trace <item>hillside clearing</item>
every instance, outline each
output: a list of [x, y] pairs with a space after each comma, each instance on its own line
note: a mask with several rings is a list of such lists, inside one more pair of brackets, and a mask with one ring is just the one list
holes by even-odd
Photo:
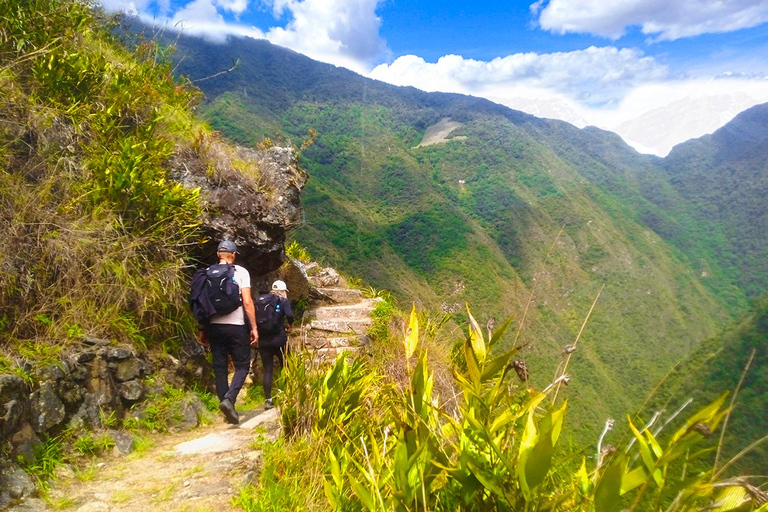
[[464, 125], [459, 122], [453, 121], [448, 117], [442, 119], [437, 123], [428, 127], [422, 140], [415, 148], [431, 146], [447, 142], [451, 140], [465, 140], [467, 136], [458, 136], [448, 139], [449, 135], [458, 128]]

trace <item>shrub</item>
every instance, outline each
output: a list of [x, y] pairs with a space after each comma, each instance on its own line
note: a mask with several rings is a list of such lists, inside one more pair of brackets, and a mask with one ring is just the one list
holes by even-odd
[[[555, 402], [556, 392], [568, 376], [562, 375], [541, 391], [529, 388], [526, 381], [515, 382], [514, 358], [519, 348], [492, 353], [510, 323], [506, 322], [487, 337], [469, 311], [469, 331], [459, 347], [465, 370], [457, 369], [456, 378], [462, 397], [456, 411], [446, 410], [444, 400], [434, 392], [434, 377], [422, 342], [417, 313], [412, 311], [403, 344], [408, 385], [403, 388], [382, 384], [375, 368], [341, 357], [319, 377], [317, 371], [292, 376], [305, 379], [285, 389], [287, 402], [296, 390], [312, 390], [304, 400], [317, 406], [305, 408], [307, 428], [303, 436], [293, 431], [298, 446], [311, 434], [318, 460], [326, 459], [325, 480], [326, 509], [386, 511], [434, 510], [496, 511], [500, 510], [609, 512], [651, 510], [672, 512], [766, 510], [767, 495], [744, 478], [724, 479], [724, 467], [708, 467], [701, 458], [709, 452], [706, 440], [718, 427], [727, 412], [726, 393], [682, 422], [670, 433], [635, 426], [633, 418], [628, 419], [630, 442], [601, 451], [595, 461], [562, 452], [557, 443], [564, 435], [567, 401]], [[309, 479], [299, 467], [282, 479]], [[270, 460], [265, 466], [273, 471]], [[667, 423], [677, 420], [674, 414]]]
[[146, 42], [130, 52], [116, 44], [110, 32], [110, 22], [88, 4], [77, 0], [33, 0], [0, 3], [0, 88], [0, 219], [0, 265], [13, 271], [0, 274], [0, 343], [12, 349], [32, 340], [76, 340], [86, 334], [142, 345], [173, 343], [190, 322], [185, 302], [185, 246], [194, 238], [201, 213], [200, 191], [183, 187], [169, 179], [169, 161], [180, 142], [191, 143], [193, 120], [188, 108], [200, 97], [199, 92], [173, 77], [167, 50]]

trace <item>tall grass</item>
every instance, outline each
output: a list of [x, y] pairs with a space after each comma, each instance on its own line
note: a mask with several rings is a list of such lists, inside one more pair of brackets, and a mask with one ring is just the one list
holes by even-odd
[[76, 0], [33, 0], [0, 3], [0, 220], [0, 350], [13, 354], [21, 345], [61, 343], [87, 335], [105, 337], [144, 346], [175, 342], [189, 321], [184, 302], [186, 247], [196, 237], [201, 208], [198, 190], [187, 189], [169, 179], [170, 159], [180, 144], [192, 142], [188, 130], [194, 126], [189, 109], [200, 93], [173, 79], [168, 59], [156, 46], [146, 43], [129, 53], [112, 39], [109, 22], [92, 6]]
[[[768, 495], [747, 478], [726, 478], [706, 458], [714, 448], [710, 442], [728, 411], [726, 393], [687, 418], [673, 416], [666, 431], [640, 426], [628, 417], [630, 443], [608, 446], [594, 459], [560, 447], [559, 440], [567, 435], [567, 401], [550, 400], [568, 375], [560, 375], [542, 391], [531, 388], [516, 375], [516, 348], [497, 353], [498, 344], [510, 322], [487, 334], [468, 311], [469, 329], [458, 350], [464, 362], [455, 368], [455, 381], [461, 395], [455, 408], [446, 407], [448, 399], [435, 391], [435, 374], [429, 362], [419, 318], [414, 309], [407, 323], [401, 351], [407, 381], [404, 386], [393, 382], [375, 365], [341, 356], [326, 370], [301, 358], [289, 359], [285, 395], [280, 405], [282, 414], [291, 417], [292, 437], [284, 440], [280, 458], [286, 481], [302, 482], [293, 489], [301, 496], [317, 489], [319, 463], [323, 468], [324, 499], [315, 493], [298, 508], [303, 510], [438, 511], [576, 511], [585, 512], [652, 511], [656, 512], [731, 511], [768, 511]], [[247, 510], [270, 510], [260, 498], [272, 495], [271, 480], [262, 480], [261, 485], [244, 492], [253, 499], [238, 502]], [[315, 455], [298, 466], [285, 464], [285, 457], [307, 457], [302, 449], [291, 455], [291, 445], [304, 446], [311, 442]], [[265, 472], [275, 471], [267, 459]]]

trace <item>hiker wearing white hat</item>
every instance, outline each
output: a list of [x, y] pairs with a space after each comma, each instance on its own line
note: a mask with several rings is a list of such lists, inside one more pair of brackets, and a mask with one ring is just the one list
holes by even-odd
[[285, 282], [281, 280], [275, 280], [271, 287], [271, 293], [260, 295], [255, 302], [259, 339], [258, 350], [262, 363], [263, 370], [262, 375], [262, 381], [265, 397], [265, 409], [273, 408], [272, 393], [272, 388], [274, 368], [274, 358], [278, 359], [278, 372], [282, 369], [288, 334], [294, 318], [290, 302], [287, 297], [288, 290]]

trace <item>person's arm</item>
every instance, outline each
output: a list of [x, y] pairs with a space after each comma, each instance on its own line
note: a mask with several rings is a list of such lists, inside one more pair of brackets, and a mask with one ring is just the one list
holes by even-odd
[[294, 321], [294, 316], [290, 302], [286, 297], [283, 301], [284, 302], [283, 307], [284, 312], [286, 319], [286, 323], [285, 328], [286, 332], [290, 332], [292, 328], [292, 325]]
[[247, 317], [250, 327], [251, 327], [250, 336], [251, 346], [258, 346], [258, 335], [254, 303], [251, 294], [251, 288], [241, 288], [241, 292], [243, 303], [243, 307]]

